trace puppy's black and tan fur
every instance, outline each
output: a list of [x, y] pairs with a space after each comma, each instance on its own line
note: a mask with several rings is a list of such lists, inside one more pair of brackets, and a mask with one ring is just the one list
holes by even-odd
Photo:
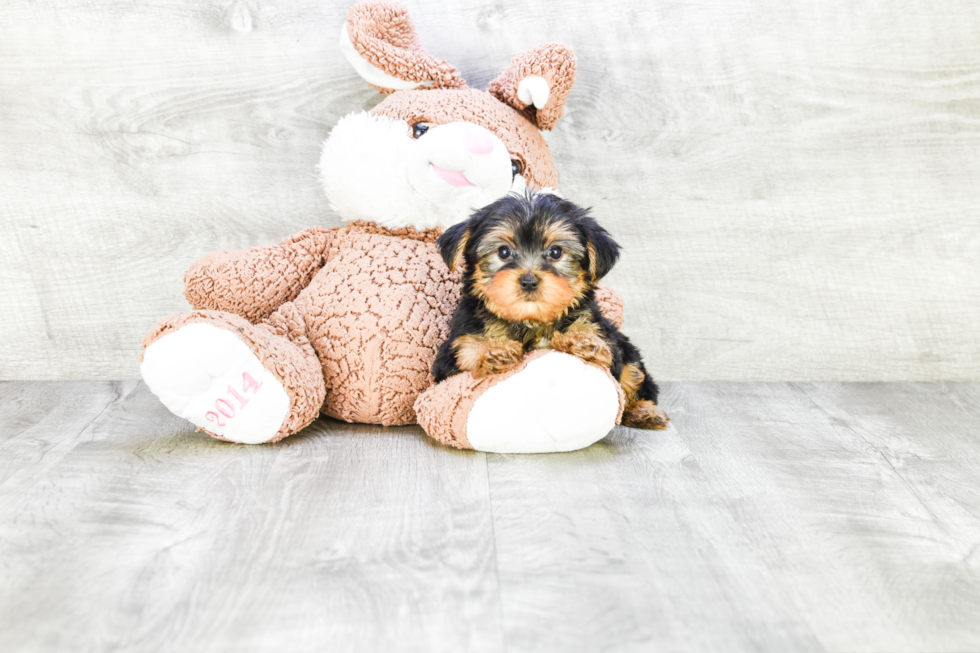
[[437, 353], [432, 372], [437, 382], [462, 371], [470, 371], [478, 377], [502, 372], [516, 365], [527, 351], [549, 347], [607, 367], [622, 386], [627, 399], [622, 423], [639, 428], [664, 429], [669, 419], [656, 405], [659, 389], [645, 369], [637, 348], [601, 313], [593, 295], [597, 283], [613, 267], [619, 256], [619, 245], [580, 207], [556, 196], [544, 193], [505, 197], [474, 213], [469, 220], [451, 227], [437, 240], [450, 271], [465, 263], [467, 269], [461, 300], [452, 318], [450, 336]]

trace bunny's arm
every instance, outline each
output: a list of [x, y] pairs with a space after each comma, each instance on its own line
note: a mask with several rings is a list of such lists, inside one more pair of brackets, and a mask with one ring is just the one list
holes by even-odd
[[625, 310], [624, 301], [621, 295], [615, 290], [607, 286], [600, 285], [595, 290], [595, 299], [604, 317], [614, 324], [617, 329], [622, 329], [625, 317]]
[[339, 237], [344, 229], [311, 228], [285, 238], [280, 243], [245, 251], [219, 251], [206, 254], [193, 263], [185, 275], [185, 297], [195, 309], [212, 309], [232, 312], [256, 323], [271, 314], [283, 303], [294, 300], [337, 249]]

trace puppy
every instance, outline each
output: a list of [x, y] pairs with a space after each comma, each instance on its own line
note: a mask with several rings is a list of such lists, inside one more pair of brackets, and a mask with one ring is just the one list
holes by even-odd
[[465, 370], [479, 377], [502, 372], [518, 364], [525, 352], [549, 347], [607, 367], [625, 391], [626, 401], [622, 424], [645, 429], [665, 429], [669, 419], [657, 406], [658, 388], [646, 371], [637, 348], [601, 313], [593, 294], [598, 281], [609, 272], [619, 257], [619, 245], [589, 215], [589, 211], [554, 195], [529, 193], [525, 196], [509, 195], [475, 212], [468, 221], [452, 226], [436, 241], [451, 272], [465, 261], [466, 269], [462, 297], [451, 321], [451, 334], [438, 352], [431, 372], [437, 382]]

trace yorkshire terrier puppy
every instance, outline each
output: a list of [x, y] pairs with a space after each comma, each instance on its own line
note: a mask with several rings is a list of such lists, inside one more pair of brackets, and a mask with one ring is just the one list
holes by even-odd
[[524, 196], [509, 195], [477, 211], [465, 222], [450, 227], [437, 241], [448, 268], [454, 270], [465, 261], [466, 269], [462, 297], [452, 317], [450, 338], [440, 347], [431, 372], [437, 382], [465, 370], [478, 377], [502, 372], [518, 364], [526, 351], [551, 348], [606, 367], [620, 383], [627, 397], [622, 424], [643, 429], [665, 429], [669, 419], [657, 406], [658, 388], [647, 372], [636, 347], [602, 315], [594, 297], [594, 288], [618, 260], [620, 247], [585, 209], [554, 195], [530, 193]]

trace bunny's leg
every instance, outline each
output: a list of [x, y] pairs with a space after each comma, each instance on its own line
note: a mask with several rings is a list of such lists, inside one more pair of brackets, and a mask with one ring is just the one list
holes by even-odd
[[624, 395], [620, 386], [603, 366], [587, 363], [569, 354], [541, 349], [528, 355], [511, 371], [476, 379], [469, 373], [457, 374], [431, 387], [419, 397], [414, 406], [419, 423], [430, 436], [446, 444], [460, 448], [499, 453], [537, 453], [571, 451], [589, 446], [607, 435], [622, 416]]
[[325, 395], [322, 366], [306, 335], [306, 328], [302, 313], [292, 302], [288, 302], [259, 324], [253, 324], [243, 317], [224, 311], [202, 310], [173, 315], [160, 322], [145, 338], [141, 374], [149, 387], [171, 411], [217, 438], [233, 442], [252, 444], [277, 441], [300, 430], [316, 418]]
[[192, 307], [198, 310], [216, 310], [237, 314], [255, 323], [269, 316], [286, 302], [293, 301], [328, 260], [347, 230], [340, 228], [327, 229], [311, 228], [285, 238], [279, 243], [246, 251], [217, 251], [206, 254], [193, 263], [185, 275], [185, 295]]

